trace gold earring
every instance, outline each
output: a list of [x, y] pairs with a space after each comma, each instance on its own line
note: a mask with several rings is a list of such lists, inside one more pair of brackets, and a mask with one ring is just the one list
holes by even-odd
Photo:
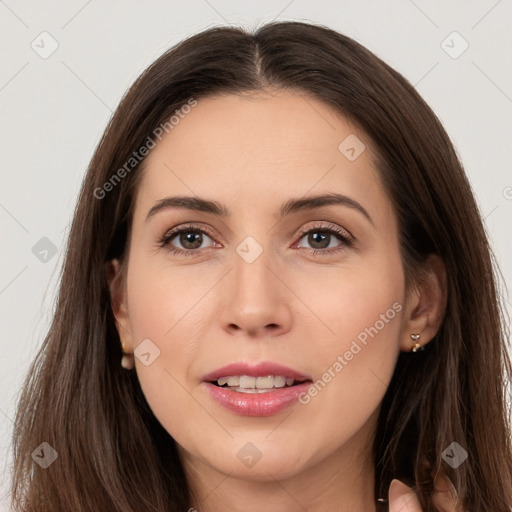
[[420, 334], [410, 334], [411, 337], [414, 342], [414, 343], [411, 350], [412, 352], [416, 352], [419, 350], [424, 350], [425, 346], [421, 346], [421, 344], [418, 340], [420, 339]]
[[121, 361], [121, 366], [126, 369], [129, 370], [133, 369], [134, 365], [133, 354], [126, 353], [125, 351], [125, 347], [124, 343], [121, 343], [123, 355]]

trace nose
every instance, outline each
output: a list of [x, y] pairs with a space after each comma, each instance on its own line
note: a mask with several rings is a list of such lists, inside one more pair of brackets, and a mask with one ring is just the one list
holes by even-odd
[[223, 290], [223, 305], [220, 317], [223, 327], [229, 334], [244, 337], [258, 338], [278, 336], [284, 334], [290, 330], [292, 321], [291, 306], [290, 302], [293, 296], [283, 279], [282, 272], [273, 269], [277, 264], [272, 260], [270, 252], [265, 251], [254, 261], [249, 263], [235, 253], [234, 260], [234, 267], [227, 277], [227, 282]]

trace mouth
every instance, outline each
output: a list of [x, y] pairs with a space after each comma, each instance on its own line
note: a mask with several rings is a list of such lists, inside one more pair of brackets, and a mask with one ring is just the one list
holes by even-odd
[[280, 364], [269, 362], [264, 362], [254, 366], [242, 362], [228, 365], [213, 372], [203, 377], [202, 385], [214, 401], [230, 411], [245, 416], [271, 416], [296, 403], [302, 393], [305, 393], [313, 381], [311, 377]]
[[266, 393], [280, 389], [293, 387], [306, 382], [312, 382], [306, 378], [300, 378], [286, 377], [282, 375], [253, 376], [247, 375], [242, 375], [240, 376], [225, 376], [209, 382], [215, 386], [228, 390], [241, 393]]

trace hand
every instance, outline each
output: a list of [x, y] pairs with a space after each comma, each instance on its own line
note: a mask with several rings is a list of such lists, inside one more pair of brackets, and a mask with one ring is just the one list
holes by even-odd
[[[393, 479], [389, 489], [388, 503], [389, 501], [389, 512], [423, 512], [416, 494], [414, 491], [399, 480]], [[435, 493], [433, 499], [433, 503], [440, 512], [456, 512], [460, 510], [457, 506], [457, 495], [452, 483], [445, 475], [440, 475], [435, 480]]]

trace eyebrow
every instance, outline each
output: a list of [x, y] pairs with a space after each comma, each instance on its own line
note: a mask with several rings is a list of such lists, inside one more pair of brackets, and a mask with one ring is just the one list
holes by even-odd
[[[331, 205], [342, 205], [353, 209], [359, 212], [375, 227], [373, 220], [365, 208], [355, 200], [347, 196], [335, 193], [320, 195], [288, 200], [280, 207], [279, 214], [279, 218], [301, 211], [312, 210]], [[169, 196], [158, 201], [148, 212], [146, 220], [155, 215], [159, 212], [171, 208], [184, 209], [208, 213], [224, 218], [231, 216], [230, 210], [225, 206], [217, 202], [198, 197], [182, 196]]]

